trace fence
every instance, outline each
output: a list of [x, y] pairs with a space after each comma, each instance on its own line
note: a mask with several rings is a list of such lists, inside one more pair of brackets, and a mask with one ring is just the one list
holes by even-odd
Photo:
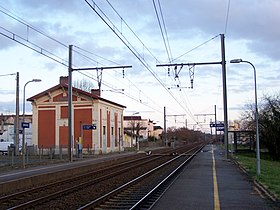
[[[39, 146], [35, 145], [26, 145], [26, 149], [25, 153], [20, 150], [17, 156], [14, 147], [9, 147], [7, 155], [0, 155], [0, 168], [7, 167], [18, 168], [23, 166], [23, 153], [25, 156], [25, 164], [28, 168], [29, 165], [43, 165], [48, 163], [57, 162], [64, 162], [69, 160], [68, 149], [67, 145], [61, 145], [58, 147], [44, 147], [43, 145]], [[73, 148], [72, 152], [73, 160], [91, 157], [95, 154], [95, 149], [89, 147], [83, 149], [79, 151], [77, 147]]]

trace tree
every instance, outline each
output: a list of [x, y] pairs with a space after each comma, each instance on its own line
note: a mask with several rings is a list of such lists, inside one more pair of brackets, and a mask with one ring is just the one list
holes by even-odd
[[[264, 96], [262, 100], [259, 104], [259, 125], [260, 145], [268, 149], [270, 156], [275, 160], [280, 160], [280, 94], [273, 96]], [[254, 104], [247, 104], [246, 107], [247, 107], [246, 111], [242, 115], [243, 119], [242, 120], [242, 128], [256, 131], [255, 114]]]
[[274, 160], [279, 160], [280, 158], [280, 100], [279, 95], [274, 97], [270, 96], [266, 96], [264, 99], [264, 102], [261, 108], [260, 114], [259, 117], [260, 131], [260, 135], [262, 138], [263, 143], [267, 149], [268, 149], [271, 156]]
[[144, 128], [142, 122], [138, 120], [135, 120], [131, 119], [130, 122], [129, 122], [132, 135], [135, 135], [136, 137], [136, 144], [139, 150], [139, 145], [138, 143], [140, 134], [140, 130]]
[[84, 78], [81, 80], [77, 80], [73, 81], [73, 87], [77, 88], [90, 93], [91, 91], [92, 88], [93, 90], [94, 86], [91, 80], [85, 79]]
[[167, 132], [166, 136], [169, 141], [172, 139], [176, 139], [176, 141], [180, 141], [185, 143], [189, 143], [198, 142], [202, 140], [203, 138], [202, 139], [203, 134], [199, 131], [194, 131], [184, 127], [180, 128], [173, 127], [169, 127], [167, 130]]

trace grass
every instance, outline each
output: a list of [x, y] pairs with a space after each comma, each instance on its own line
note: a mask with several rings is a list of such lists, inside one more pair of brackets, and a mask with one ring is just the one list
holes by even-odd
[[272, 161], [270, 157], [266, 154], [261, 153], [261, 172], [260, 176], [257, 176], [256, 167], [256, 157], [255, 153], [249, 152], [245, 152], [247, 153], [238, 153], [234, 155], [234, 157], [237, 161], [240, 164], [244, 167], [250, 176], [261, 183], [271, 192], [275, 195], [276, 195], [279, 200], [280, 197], [280, 161]]

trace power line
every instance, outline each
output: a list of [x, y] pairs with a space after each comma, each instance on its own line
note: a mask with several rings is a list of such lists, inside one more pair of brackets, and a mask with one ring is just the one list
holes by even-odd
[[230, 0], [228, 0], [228, 5], [227, 9], [226, 18], [225, 25], [224, 34], [226, 34], [228, 23], [229, 16], [230, 6]]
[[172, 59], [172, 54], [171, 50], [168, 36], [166, 27], [164, 19], [162, 10], [160, 2], [160, 0], [158, 0], [158, 2], [160, 10], [162, 21], [164, 28], [166, 38], [167, 42], [170, 55], [171, 61]]
[[[117, 11], [109, 1], [110, 0], [106, 0], [106, 1], [113, 10], [117, 15], [120, 19], [122, 24], [123, 22], [125, 25], [129, 30], [136, 38], [141, 44], [142, 45], [144, 49], [146, 49], [149, 54], [156, 60], [156, 62], [160, 63], [160, 62], [156, 57], [151, 51], [144, 43], [139, 37], [132, 29], [119, 13]], [[116, 30], [120, 32], [121, 36], [125, 38], [122, 33], [123, 32], [119, 31], [104, 13], [100, 8], [101, 7], [98, 7], [96, 3], [92, 0], [93, 5], [97, 7], [108, 20]], [[85, 0], [88, 4], [90, 6], [87, 0]], [[129, 41], [128, 43], [130, 44]], [[143, 56], [142, 58], [144, 58]], [[126, 40], [127, 42], [127, 39]]]
[[9, 12], [11, 14], [7, 14], [9, 13], [2, 11], [4, 10], [0, 10], [0, 12], [1, 12], [9, 17], [22, 24], [26, 26], [27, 28], [27, 39], [26, 39], [28, 42], [28, 33], [29, 29], [31, 29], [40, 34], [61, 45], [67, 48], [69, 47], [65, 44], [55, 39], [38, 29], [27, 22], [21, 18], [11, 12], [5, 8], [1, 6], [0, 7], [3, 9]]
[[18, 35], [0, 26], [0, 29], [7, 33], [0, 32], [0, 34], [7, 38], [8, 38], [30, 49], [52, 60], [65, 66], [69, 66], [65, 63], [67, 63], [67, 61], [46, 50], [38, 45], [32, 42], [25, 39], [25, 38]]
[[[31, 25], [19, 18], [11, 15], [6, 12], [3, 11], [2, 13], [22, 24], [26, 27], [26, 37], [20, 36], [2, 27], [0, 28], [3, 30], [0, 34], [26, 47], [59, 63], [63, 65], [68, 67], [67, 61], [63, 59], [51, 52], [32, 42], [29, 36], [30, 32], [28, 31], [32, 30], [51, 40], [64, 47], [68, 47], [69, 46], [57, 40]], [[169, 93], [178, 104], [185, 110], [186, 110], [174, 95], [168, 91], [166, 87], [158, 76], [151, 68], [148, 63], [146, 63], [143, 57], [137, 51], [127, 40], [124, 36], [126, 42], [131, 46], [132, 46], [132, 49], [130, 49], [136, 53], [135, 55], [141, 62], [150, 72], [158, 81]], [[74, 51], [79, 54], [88, 60], [92, 62], [100, 63], [97, 61], [86, 55], [77, 51]], [[144, 44], [137, 35], [133, 32], [138, 38], [138, 39], [153, 57], [158, 61], [152, 54], [151, 52]], [[122, 18], [122, 22], [123, 22], [132, 30], [124, 20]], [[76, 48], [82, 51], [83, 51], [82, 47], [81, 48]], [[84, 50], [85, 53], [87, 51], [85, 50]], [[88, 50], [87, 52], [90, 54]], [[107, 60], [103, 58], [102, 58], [102, 59]], [[108, 60], [106, 61], [111, 61], [107, 59]]]
[[[84, 0], [87, 4], [98, 16], [111, 30], [121, 41], [132, 53], [152, 75], [159, 83], [171, 96], [177, 103], [180, 107], [181, 107], [187, 112], [185, 108], [178, 100], [168, 89], [157, 75], [151, 68], [150, 66], [130, 42], [129, 42], [121, 31], [115, 25], [110, 19], [94, 1], [92, 0], [92, 5], [88, 0]], [[124, 22], [123, 18], [117, 12], [113, 7], [107, 0], [108, 3], [113, 9], [123, 22]], [[130, 26], [129, 29], [131, 29]], [[142, 40], [141, 43], [143, 43]]]
[[[165, 30], [165, 35], [164, 35], [161, 22], [158, 14], [157, 8], [155, 2], [155, 0], [153, 0], [153, 4], [157, 19], [161, 34], [164, 44], [168, 58], [168, 59], [170, 63], [172, 58], [171, 54], [169, 42], [168, 40], [166, 28], [164, 22], [163, 15], [161, 9], [159, 0], [158, 1], [159, 6], [161, 14], [161, 18], [163, 22], [163, 26]], [[166, 40], [165, 38], [166, 35]]]
[[17, 75], [15, 74], [17, 73], [13, 73], [9, 74], [6, 74], [0, 75], [0, 77], [5, 76]]
[[[36, 44], [31, 41], [28, 34], [30, 29], [34, 31], [63, 46], [66, 47], [67, 45], [55, 39], [43, 32], [33, 26], [32, 26], [22, 19], [9, 14], [6, 12], [0, 10], [4, 15], [6, 15], [19, 23], [24, 25], [27, 29], [27, 33], [25, 37], [20, 36], [8, 30], [3, 27], [0, 27], [1, 30], [2, 28], [2, 32], [0, 32], [0, 34], [18, 43], [32, 50], [61, 64], [68, 67], [68, 61], [62, 59], [57, 56], [53, 53], [52, 53]], [[98, 55], [87, 50], [81, 48], [77, 46], [75, 46], [78, 50], [74, 50], [74, 52], [80, 55], [85, 58], [89, 61], [92, 62], [96, 62], [97, 64], [101, 64], [100, 62], [95, 60], [88, 56], [78, 51], [79, 50], [102, 59], [116, 64], [117, 63], [113, 61]], [[78, 71], [80, 72], [77, 72], [94, 80], [97, 81], [92, 75], [87, 75]], [[124, 94], [129, 98], [139, 102], [138, 100], [134, 98], [127, 94]], [[108, 88], [109, 87], [113, 87], [109, 84], [104, 83], [106, 82], [102, 82], [102, 84], [106, 84]], [[73, 66], [77, 67], [77, 66], [73, 64]]]
[[[99, 58], [114, 64], [116, 65], [120, 65], [120, 64], [116, 62], [102, 56], [101, 56], [89, 51], [82, 48], [74, 45], [74, 47], [88, 54], [93, 55]], [[102, 65], [104, 65], [100, 63], [100, 62], [96, 61], [89, 57], [83, 54], [78, 51], [72, 50], [76, 53], [77, 53], [86, 58], [89, 60], [94, 61], [97, 63], [99, 63]]]
[[206, 41], [202, 43], [188, 51], [177, 57], [172, 60], [173, 63], [174, 61], [179, 59], [180, 58], [193, 51], [206, 44], [211, 41], [220, 36], [220, 34], [217, 35]]

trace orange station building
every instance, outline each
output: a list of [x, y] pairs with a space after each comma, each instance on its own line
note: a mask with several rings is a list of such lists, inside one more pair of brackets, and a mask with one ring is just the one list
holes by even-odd
[[[89, 149], [95, 153], [105, 153], [123, 150], [123, 135], [124, 131], [123, 126], [123, 111], [126, 107], [117, 103], [101, 98], [99, 90], [92, 90], [91, 93], [78, 89], [73, 87], [72, 92], [72, 106], [72, 120], [73, 144], [74, 146], [79, 139], [82, 139], [83, 149]], [[26, 100], [32, 102], [32, 108], [33, 112], [32, 121], [32, 138], [33, 144], [44, 149], [52, 148], [59, 149], [60, 147], [67, 148], [68, 144], [68, 77], [60, 77], [60, 83], [57, 85], [34, 96]], [[95, 125], [97, 129], [91, 130], [84, 130], [83, 125]]]

